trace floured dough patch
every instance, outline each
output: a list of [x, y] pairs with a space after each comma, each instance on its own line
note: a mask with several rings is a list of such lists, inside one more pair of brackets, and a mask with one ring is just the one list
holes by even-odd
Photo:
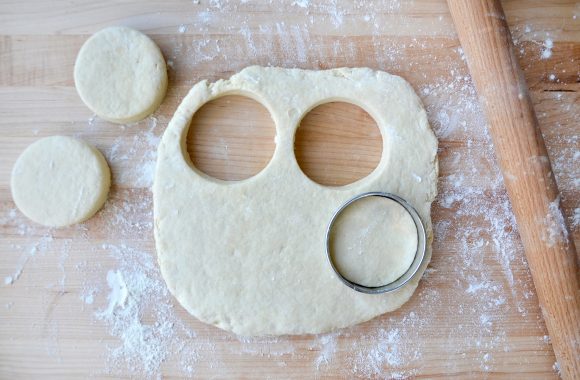
[[[155, 239], [161, 270], [171, 292], [190, 313], [201, 320], [242, 335], [265, 335], [319, 333], [359, 323], [399, 307], [408, 300], [417, 286], [420, 275], [395, 292], [377, 295], [361, 294], [347, 287], [334, 274], [325, 254], [325, 230], [334, 212], [348, 199], [363, 192], [378, 191], [398, 194], [415, 207], [431, 237], [430, 206], [436, 194], [437, 168], [437, 141], [429, 125], [421, 102], [407, 82], [399, 77], [363, 68], [320, 71], [255, 67], [250, 67], [228, 79], [214, 83], [200, 82], [190, 91], [179, 107], [164, 134], [159, 147], [154, 189]], [[207, 102], [227, 94], [246, 95], [262, 103], [269, 111], [276, 126], [276, 150], [268, 166], [254, 177], [238, 182], [226, 182], [209, 177], [193, 166], [185, 149], [185, 140], [193, 114]], [[326, 187], [313, 182], [301, 172], [293, 154], [294, 136], [301, 119], [315, 106], [332, 101], [345, 101], [360, 106], [374, 118], [382, 134], [383, 150], [380, 163], [370, 175], [354, 183], [340, 187]], [[426, 259], [419, 273], [424, 271], [432, 253], [428, 243]], [[418, 184], [415, 177], [420, 176], [423, 180]], [[378, 260], [377, 265], [387, 264]]]
[[11, 184], [12, 196], [17, 207], [29, 218], [35, 222], [49, 227], [60, 227], [81, 222], [89, 218], [99, 210], [105, 202], [110, 186], [110, 170], [103, 156], [98, 150], [84, 142], [70, 137], [62, 136], [53, 136], [39, 140], [27, 147], [17, 160], [12, 171]]
[[165, 95], [167, 87], [167, 74], [165, 61], [157, 45], [147, 36], [130, 28], [122, 27], [109, 27], [98, 32], [89, 38], [82, 47], [76, 59], [74, 71], [75, 86], [83, 102], [100, 117], [109, 121], [117, 123], [127, 123], [141, 120], [156, 110], [161, 103]]

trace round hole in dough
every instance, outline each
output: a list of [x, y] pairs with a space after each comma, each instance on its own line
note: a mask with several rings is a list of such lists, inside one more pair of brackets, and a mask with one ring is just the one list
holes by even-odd
[[379, 197], [366, 197], [356, 201], [343, 210], [336, 220], [330, 234], [330, 252], [337, 270], [347, 279], [355, 283], [369, 287], [376, 287], [392, 283], [404, 274], [411, 265], [415, 256], [418, 242], [417, 235], [417, 230], [411, 215], [400, 205], [396, 202], [387, 198]]
[[141, 120], [156, 110], [161, 103], [166, 93], [168, 79], [165, 61], [157, 45], [147, 36], [135, 30], [124, 27], [109, 27], [98, 32], [89, 38], [80, 49], [75, 63], [74, 72], [75, 86], [83, 102], [96, 114], [103, 119], [117, 123], [128, 123]]
[[317, 183], [327, 186], [343, 186], [359, 180], [370, 174], [379, 164], [382, 153], [382, 137], [376, 122], [369, 113], [357, 105], [341, 101], [321, 104], [309, 111], [302, 119], [296, 132], [294, 148], [296, 160], [304, 174]]
[[105, 159], [97, 149], [80, 140], [64, 136], [53, 136], [39, 140], [27, 147], [17, 160], [13, 168], [11, 180], [12, 196], [17, 207], [29, 218], [35, 222], [49, 227], [61, 227], [81, 222], [89, 218], [99, 210], [105, 202], [110, 186], [110, 171]]
[[218, 179], [229, 181], [237, 181], [249, 178], [257, 174], [265, 168], [270, 161], [275, 149], [275, 140], [276, 128], [269, 112], [263, 105], [250, 97], [238, 95], [226, 95], [206, 103], [196, 111], [192, 118], [187, 137], [187, 151], [194, 166], [205, 174]]

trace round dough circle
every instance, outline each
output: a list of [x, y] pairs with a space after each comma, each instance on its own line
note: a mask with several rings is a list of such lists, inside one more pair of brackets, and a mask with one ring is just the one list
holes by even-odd
[[[437, 191], [437, 142], [419, 98], [404, 79], [386, 73], [362, 68], [346, 68], [321, 71], [255, 67], [245, 69], [227, 80], [210, 83], [203, 81], [194, 86], [177, 109], [160, 142], [153, 191], [156, 247], [161, 271], [170, 291], [187, 311], [201, 320], [242, 335], [271, 335], [320, 333], [366, 321], [383, 313], [397, 309], [411, 297], [431, 256], [431, 239], [430, 207]], [[343, 284], [335, 274], [327, 259], [325, 245], [326, 228], [336, 210], [354, 195], [369, 191], [377, 191], [397, 194], [412, 204], [424, 222], [428, 237], [425, 260], [417, 275], [397, 291], [375, 295], [356, 292]], [[260, 102], [269, 110], [276, 127], [276, 148], [272, 160], [259, 174], [242, 181], [228, 182], [209, 177], [193, 166], [184, 147], [188, 129], [194, 113], [207, 102], [227, 94], [247, 95]], [[380, 163], [374, 171], [359, 181], [340, 187], [323, 187], [304, 175], [294, 157], [294, 138], [297, 127], [305, 114], [318, 105], [337, 100], [350, 102], [361, 107], [375, 119], [383, 137], [383, 149]]]
[[157, 109], [165, 95], [168, 81], [165, 61], [157, 45], [147, 36], [130, 28], [122, 27], [109, 27], [98, 32], [89, 38], [84, 44], [80, 50], [75, 63], [74, 76], [76, 89], [84, 103], [101, 118], [113, 122], [122, 124], [142, 120]]
[[337, 218], [331, 231], [330, 239], [333, 262], [341, 275], [347, 279], [358, 284], [369, 287], [378, 287], [394, 282], [404, 274], [410, 267], [417, 251], [418, 242], [417, 229], [411, 216], [404, 207], [390, 199], [379, 197], [368, 197], [357, 200], [346, 208]]
[[106, 200], [110, 185], [110, 171], [106, 161], [101, 153], [95, 148], [82, 141], [67, 136], [53, 136], [39, 140], [27, 147], [17, 160], [12, 171], [11, 184], [12, 196], [17, 207], [29, 218], [35, 222], [50, 227], [61, 227], [84, 221], [96, 213], [102, 206]]

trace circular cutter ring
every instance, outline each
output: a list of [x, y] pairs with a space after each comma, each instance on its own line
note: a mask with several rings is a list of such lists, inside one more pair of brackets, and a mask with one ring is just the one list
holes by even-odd
[[[377, 294], [395, 291], [403, 286], [413, 278], [417, 273], [425, 258], [426, 248], [426, 234], [424, 225], [416, 210], [405, 200], [397, 195], [381, 192], [367, 192], [355, 196], [346, 202], [334, 213], [326, 231], [326, 252], [328, 260], [333, 270], [341, 281], [349, 287], [359, 292], [370, 294]], [[343, 276], [337, 268], [333, 259], [330, 247], [330, 237], [331, 231], [337, 219], [345, 209], [357, 201], [369, 197], [380, 197], [389, 199], [397, 203], [405, 209], [412, 218], [416, 228], [417, 234], [417, 249], [413, 261], [408, 269], [397, 279], [389, 283], [374, 287], [365, 286], [349, 280]]]

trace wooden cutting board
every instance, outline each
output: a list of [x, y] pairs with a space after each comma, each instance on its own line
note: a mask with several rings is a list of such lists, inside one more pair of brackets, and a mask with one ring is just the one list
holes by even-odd
[[[444, 0], [386, 1], [262, 1], [86, 2], [4, 1], [0, 6], [0, 281], [0, 378], [145, 378], [149, 377], [284, 378], [413, 378], [417, 377], [536, 378], [557, 377], [557, 368], [511, 211], [474, 89]], [[404, 76], [422, 98], [439, 141], [439, 196], [432, 209], [435, 237], [432, 263], [413, 298], [399, 310], [346, 330], [318, 336], [267, 338], [240, 338], [189, 317], [166, 291], [156, 265], [152, 227], [151, 192], [156, 146], [172, 114], [189, 88], [199, 80], [224, 78], [251, 64], [318, 69], [345, 66], [366, 66]], [[503, 2], [554, 168], [568, 222], [579, 245], [579, 192], [578, 63], [580, 59], [580, 11], [573, 1], [548, 2], [517, 0]], [[64, 229], [46, 229], [29, 222], [14, 208], [9, 189], [10, 170], [19, 153], [35, 139], [56, 134], [75, 135], [99, 147], [112, 167], [114, 184], [105, 208], [85, 224]], [[89, 35], [107, 25], [126, 25], [148, 33], [160, 46], [169, 64], [170, 87], [166, 100], [153, 117], [133, 125], [117, 126], [94, 117], [75, 93], [72, 72], [76, 52]], [[272, 121], [261, 105], [242, 97], [227, 97], [206, 105], [195, 118], [187, 143], [195, 165], [215, 177], [236, 180], [253, 175], [268, 162], [274, 147]], [[296, 156], [305, 174], [326, 185], [341, 185], [365, 176], [376, 166], [382, 147], [374, 121], [363, 111], [349, 104], [326, 104], [307, 114], [296, 137]], [[114, 286], [127, 287], [129, 297], [119, 306], [109, 296]]]

